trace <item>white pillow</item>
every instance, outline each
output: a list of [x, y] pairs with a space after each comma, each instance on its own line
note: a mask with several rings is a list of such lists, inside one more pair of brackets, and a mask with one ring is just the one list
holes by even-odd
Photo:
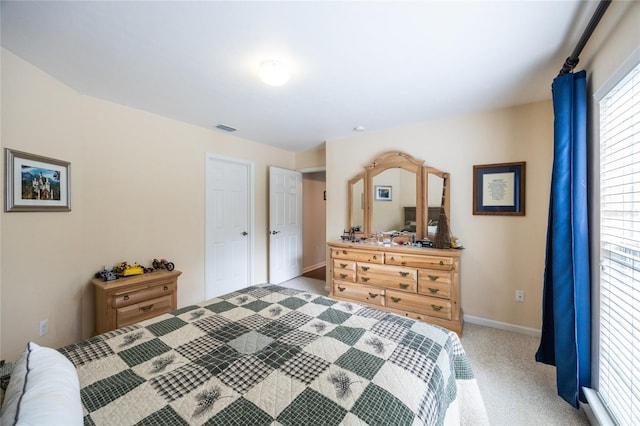
[[53, 349], [39, 346], [33, 342], [29, 342], [25, 351], [15, 365], [9, 383], [1, 412], [0, 425], [83, 425], [83, 416], [77, 372], [72, 363], [60, 353]]

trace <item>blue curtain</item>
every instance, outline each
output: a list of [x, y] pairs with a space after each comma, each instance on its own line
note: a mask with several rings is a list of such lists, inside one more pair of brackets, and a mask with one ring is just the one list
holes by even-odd
[[589, 387], [591, 383], [591, 311], [587, 198], [587, 95], [585, 71], [558, 76], [553, 82], [552, 87], [554, 114], [554, 154], [548, 224], [544, 281], [542, 334], [539, 348], [536, 354], [536, 361], [556, 366], [558, 394], [577, 409], [579, 400], [585, 401], [581, 391], [583, 386]]

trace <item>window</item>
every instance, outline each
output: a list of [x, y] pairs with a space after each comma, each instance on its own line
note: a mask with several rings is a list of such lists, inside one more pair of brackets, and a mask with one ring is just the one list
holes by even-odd
[[615, 421], [623, 425], [640, 424], [640, 65], [636, 55], [632, 59], [635, 64], [626, 66], [627, 73], [599, 100], [600, 116], [600, 298], [599, 313], [600, 317], [598, 371], [597, 383], [600, 398]]

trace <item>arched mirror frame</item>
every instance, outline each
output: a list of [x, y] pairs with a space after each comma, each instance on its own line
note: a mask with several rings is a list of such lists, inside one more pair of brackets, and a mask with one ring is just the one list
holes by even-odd
[[[368, 236], [372, 234], [372, 216], [373, 212], [371, 200], [373, 200], [373, 177], [390, 168], [399, 167], [414, 173], [416, 177], [416, 238], [427, 237], [433, 239], [436, 235], [428, 233], [428, 213], [429, 209], [428, 202], [428, 183], [430, 174], [443, 178], [444, 192], [444, 209], [450, 227], [450, 196], [451, 186], [449, 174], [429, 166], [425, 166], [423, 161], [403, 152], [393, 151], [384, 153], [378, 157], [367, 167], [366, 171], [359, 173], [348, 181], [348, 223], [350, 228], [354, 226], [352, 209], [353, 203], [353, 187], [359, 180], [363, 179], [365, 213], [364, 213], [362, 233], [357, 234]], [[442, 206], [442, 198], [440, 198], [440, 206]]]
[[423, 161], [403, 152], [395, 151], [383, 153], [379, 156], [368, 166], [366, 171], [365, 188], [366, 226], [365, 233], [370, 236], [374, 231], [372, 228], [374, 223], [372, 202], [374, 189], [373, 178], [384, 171], [393, 168], [401, 168], [415, 174], [416, 180], [416, 195], [415, 199], [416, 215], [416, 237], [421, 239], [424, 234], [425, 225], [423, 218], [424, 205], [423, 186]]
[[[354, 196], [353, 189], [359, 180], [363, 180], [363, 202], [364, 206], [367, 206], [366, 187], [365, 183], [366, 181], [366, 173], [363, 171], [355, 176], [349, 180], [348, 185], [348, 218], [349, 230], [357, 224], [354, 224], [354, 215], [352, 209], [353, 208]], [[368, 224], [367, 221], [366, 207], [363, 212], [363, 221], [362, 228], [358, 234], [364, 234]]]

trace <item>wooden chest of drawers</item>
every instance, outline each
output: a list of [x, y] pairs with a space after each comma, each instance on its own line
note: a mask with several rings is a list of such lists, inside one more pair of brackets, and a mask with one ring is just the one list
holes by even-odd
[[117, 280], [105, 282], [96, 278], [92, 280], [95, 291], [95, 333], [100, 334], [166, 313], [177, 309], [177, 279], [181, 272], [175, 270], [170, 272], [166, 271], [158, 271], [136, 276], [121, 278]]
[[375, 245], [331, 242], [327, 244], [331, 252], [331, 297], [366, 304], [415, 319], [443, 326], [461, 334], [463, 325], [462, 312], [460, 306], [460, 291], [459, 276], [461, 251], [416, 248], [400, 246], [386, 247]]

